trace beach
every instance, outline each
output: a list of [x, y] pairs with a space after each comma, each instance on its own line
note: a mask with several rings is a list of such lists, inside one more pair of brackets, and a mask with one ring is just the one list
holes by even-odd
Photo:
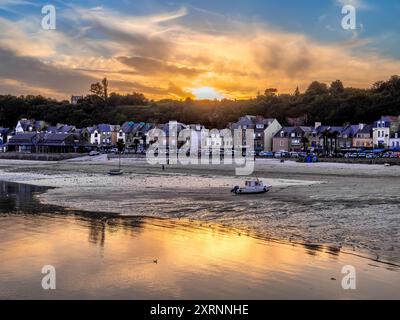
[[[233, 186], [243, 184], [247, 177], [235, 176], [234, 166], [167, 166], [164, 171], [160, 166], [150, 166], [142, 159], [122, 159], [122, 166], [125, 174], [120, 177], [108, 177], [107, 171], [118, 166], [118, 160], [101, 156], [55, 163], [0, 160], [0, 180], [32, 186], [46, 187], [44, 191], [32, 193], [36, 202], [45, 208], [58, 207], [67, 216], [51, 220], [48, 213], [42, 217], [41, 224], [49, 220], [53, 252], [66, 252], [64, 257], [56, 256], [57, 260], [69, 259], [79, 261], [79, 251], [54, 249], [63, 243], [71, 245], [71, 239], [83, 239], [83, 245], [87, 246], [87, 228], [76, 227], [76, 212], [85, 213], [83, 223], [98, 224], [103, 245], [97, 246], [112, 255], [113, 250], [134, 243], [134, 248], [146, 248], [142, 251], [124, 252], [117, 259], [121, 265], [125, 257], [135, 256], [151, 270], [167, 260], [171, 263], [164, 267], [174, 275], [181, 274], [183, 278], [165, 280], [185, 282], [185, 289], [173, 289], [174, 296], [158, 290], [143, 289], [141, 297], [182, 298], [184, 292], [193, 298], [207, 298], [206, 293], [214, 292], [210, 298], [373, 298], [397, 298], [399, 273], [400, 257], [400, 210], [400, 168], [371, 165], [333, 164], [328, 163], [306, 164], [287, 161], [283, 164], [275, 160], [257, 160], [254, 176], [272, 185], [272, 191], [266, 195], [241, 197], [229, 193]], [[356, 266], [365, 287], [352, 293], [341, 288], [341, 268], [348, 264]], [[136, 237], [126, 224], [139, 219], [144, 227], [140, 237]], [[203, 290], [188, 291], [187, 285], [200, 281]], [[39, 243], [46, 238], [45, 232], [34, 236]], [[161, 256], [160, 262], [155, 267], [151, 262]], [[219, 272], [227, 278], [216, 282]], [[366, 288], [372, 285], [378, 289], [370, 293]], [[6, 215], [0, 224], [6, 231]], [[156, 278], [146, 281], [140, 277], [148, 287]], [[250, 289], [243, 293], [245, 279]], [[71, 225], [80, 232], [75, 238]], [[217, 284], [227, 289], [213, 290]], [[104, 296], [117, 297], [118, 293], [109, 293]], [[82, 297], [90, 297], [93, 293], [87, 292]], [[29, 244], [24, 244], [26, 251], [30, 252]], [[230, 278], [231, 288], [224, 283]], [[52, 227], [52, 221], [57, 221], [57, 226]], [[101, 273], [91, 275], [97, 279]], [[123, 281], [112, 277], [110, 281]], [[93, 261], [86, 262], [82, 264], [92, 265]], [[77, 240], [71, 246], [79, 246]], [[161, 241], [150, 241], [152, 237]], [[124, 271], [116, 270], [121, 276]], [[271, 282], [275, 285], [264, 287]], [[101, 221], [104, 216], [106, 224]]]

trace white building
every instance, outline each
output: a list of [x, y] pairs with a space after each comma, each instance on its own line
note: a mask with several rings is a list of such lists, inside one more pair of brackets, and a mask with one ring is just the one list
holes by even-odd
[[397, 133], [392, 134], [390, 140], [390, 148], [400, 148], [400, 132], [395, 132]]
[[386, 148], [390, 146], [390, 139], [392, 123], [398, 121], [398, 117], [384, 116], [379, 120], [374, 123], [373, 132], [373, 143], [375, 148]]

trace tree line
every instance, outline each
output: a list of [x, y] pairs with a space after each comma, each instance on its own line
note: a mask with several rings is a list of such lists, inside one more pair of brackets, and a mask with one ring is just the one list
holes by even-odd
[[132, 121], [156, 123], [165, 123], [172, 119], [188, 124], [200, 123], [213, 128], [224, 128], [231, 122], [235, 122], [238, 118], [247, 114], [263, 116], [267, 118], [276, 118], [284, 125], [288, 125], [293, 117], [303, 119], [304, 125], [312, 125], [316, 122], [332, 125], [343, 125], [349, 123], [371, 123], [384, 115], [400, 115], [400, 76], [393, 76], [386, 81], [380, 81], [376, 83], [369, 89], [345, 88], [340, 80], [335, 81], [329, 85], [316, 81], [310, 84], [306, 91], [302, 92], [297, 88], [293, 94], [280, 94], [276, 88], [269, 88], [252, 99], [244, 100], [196, 100], [188, 99], [179, 101], [166, 99], [158, 101], [149, 100], [141, 93], [134, 92], [126, 95], [115, 93], [110, 93], [107, 79], [92, 85], [89, 90], [90, 93], [75, 105], [71, 105], [69, 101], [59, 101], [39, 96], [30, 95], [24, 96], [0, 95], [0, 127], [14, 127], [17, 121], [22, 118], [45, 120], [53, 125], [60, 123], [70, 124], [79, 127], [86, 127], [101, 123], [121, 124], [126, 121]]

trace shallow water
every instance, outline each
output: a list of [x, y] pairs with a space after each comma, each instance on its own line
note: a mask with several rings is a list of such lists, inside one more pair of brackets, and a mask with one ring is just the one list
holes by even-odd
[[[328, 246], [305, 246], [266, 240], [246, 235], [243, 230], [224, 227], [217, 223], [207, 223], [194, 220], [168, 220], [147, 218], [107, 216], [71, 211], [55, 206], [41, 205], [32, 195], [43, 191], [43, 188], [10, 183], [0, 183], [0, 299], [34, 299], [104, 298], [141, 299], [147, 298], [162, 299], [176, 298], [193, 299], [254, 299], [325, 298], [358, 299], [377, 298], [400, 299], [400, 270], [396, 267], [356, 256]], [[341, 288], [342, 267], [350, 264], [357, 268], [357, 290], [347, 291]], [[41, 270], [44, 265], [53, 265], [56, 269], [57, 290], [46, 291], [41, 288]]]

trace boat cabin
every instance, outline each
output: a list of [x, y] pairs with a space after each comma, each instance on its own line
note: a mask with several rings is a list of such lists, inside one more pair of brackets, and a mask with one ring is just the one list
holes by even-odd
[[262, 182], [258, 181], [246, 181], [245, 186], [248, 187], [252, 188], [257, 187], [259, 187], [263, 185]]

